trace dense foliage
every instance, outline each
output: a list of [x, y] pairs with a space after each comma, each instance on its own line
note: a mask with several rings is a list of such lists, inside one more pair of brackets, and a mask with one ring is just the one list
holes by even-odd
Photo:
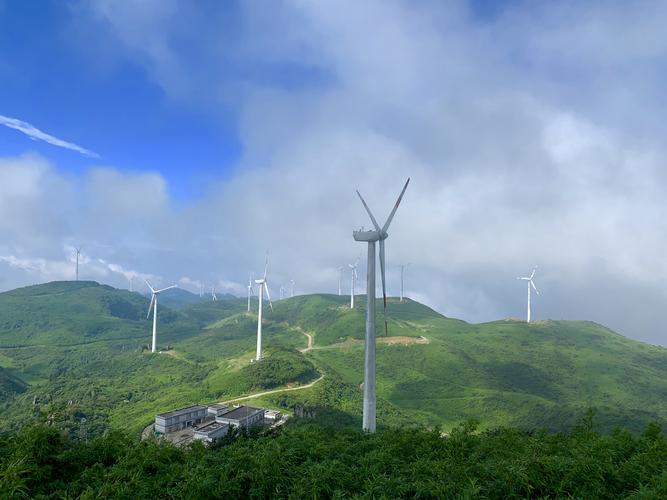
[[17, 434], [0, 438], [0, 496], [18, 498], [229, 498], [339, 498], [353, 496], [381, 498], [588, 498], [657, 498], [667, 496], [667, 441], [656, 425], [649, 425], [639, 437], [625, 431], [602, 434], [594, 432], [589, 417], [568, 434], [532, 433], [506, 428], [477, 433], [473, 424], [461, 425], [445, 438], [438, 432], [415, 429], [387, 428], [374, 435], [364, 435], [359, 431], [301, 423], [253, 437], [243, 437], [222, 446], [205, 448], [198, 443], [186, 449], [155, 442], [136, 442], [115, 432], [86, 443], [69, 441], [65, 436], [52, 428], [38, 427], [27, 428]]

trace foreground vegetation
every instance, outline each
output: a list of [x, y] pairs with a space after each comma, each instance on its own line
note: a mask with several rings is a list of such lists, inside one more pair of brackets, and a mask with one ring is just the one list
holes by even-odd
[[387, 428], [371, 436], [346, 428], [322, 427], [312, 423], [298, 423], [260, 435], [245, 437], [208, 449], [197, 443], [183, 449], [164, 443], [140, 442], [113, 432], [88, 442], [72, 442], [60, 432], [50, 427], [26, 428], [16, 435], [0, 437], [0, 496], [18, 498], [333, 498], [351, 497], [396, 498], [615, 498], [664, 498], [667, 494], [667, 441], [657, 425], [649, 425], [640, 436], [619, 430], [607, 435], [594, 432], [590, 415], [568, 433], [528, 432], [507, 428], [477, 432], [471, 422], [455, 428], [447, 438], [438, 432], [419, 429]]

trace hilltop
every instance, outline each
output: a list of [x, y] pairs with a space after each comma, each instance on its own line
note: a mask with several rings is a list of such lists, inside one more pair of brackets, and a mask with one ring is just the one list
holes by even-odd
[[[159, 309], [158, 346], [162, 353], [151, 354], [143, 348], [150, 340], [150, 321], [146, 319], [147, 297], [92, 282], [57, 282], [0, 293], [0, 405], [0, 429], [17, 428], [29, 421], [48, 420], [77, 434], [83, 416], [91, 433], [112, 427], [139, 431], [157, 412], [194, 403], [218, 401], [318, 380], [311, 388], [268, 395], [253, 401], [290, 410], [297, 405], [309, 409], [322, 420], [338, 425], [359, 426], [363, 376], [364, 296], [357, 296], [357, 308], [349, 310], [348, 297], [324, 294], [305, 295], [274, 302], [274, 311], [266, 310], [264, 330], [265, 360], [251, 368], [256, 336], [256, 299], [249, 314], [245, 298], [202, 302], [173, 310], [163, 304]], [[483, 429], [503, 425], [560, 430], [568, 427], [589, 407], [596, 408], [599, 424], [606, 429], [618, 426], [639, 430], [650, 421], [667, 422], [667, 350], [628, 339], [600, 325], [583, 321], [546, 321], [529, 324], [511, 320], [474, 324], [446, 317], [415, 301], [390, 298], [388, 305], [388, 337], [384, 336], [382, 310], [378, 300], [378, 424], [440, 426], [447, 430], [469, 417], [478, 420]]]

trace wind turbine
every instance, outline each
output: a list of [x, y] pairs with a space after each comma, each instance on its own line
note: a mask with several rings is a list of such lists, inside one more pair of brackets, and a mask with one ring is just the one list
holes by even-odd
[[400, 296], [400, 302], [403, 302], [404, 296], [404, 271], [405, 267], [409, 266], [411, 264], [402, 265], [404, 264], [400, 265], [401, 271], [401, 277]]
[[531, 317], [531, 286], [539, 296], [539, 292], [534, 284], [533, 279], [537, 266], [535, 266], [532, 271], [529, 277], [517, 277], [517, 279], [527, 281], [527, 323], [530, 323]]
[[355, 286], [356, 280], [358, 277], [357, 272], [357, 268], [359, 260], [358, 258], [354, 264], [347, 264], [351, 270], [351, 281], [350, 304], [350, 308], [353, 309], [354, 307], [354, 302]]
[[261, 360], [262, 340], [262, 311], [263, 293], [265, 291], [270, 304], [271, 310], [273, 310], [269, 292], [267, 279], [268, 261], [268, 257], [266, 258], [265, 270], [263, 278], [255, 281], [255, 283], [259, 285], [258, 296], [259, 300], [258, 317], [257, 337], [256, 360], [257, 361]]
[[252, 281], [252, 275], [250, 275], [248, 284], [247, 289], [247, 311], [250, 312], [250, 308], [251, 296], [253, 292]]
[[129, 277], [129, 291], [132, 292], [133, 292], [133, 277], [131, 274]]
[[212, 301], [217, 301], [217, 297], [215, 291], [215, 286], [212, 286]]
[[158, 294], [169, 289], [175, 288], [176, 284], [162, 289], [157, 290], [153, 289], [153, 288], [147, 280], [145, 280], [147, 285], [150, 289], [152, 293], [151, 301], [149, 307], [147, 315], [147, 319], [149, 318], [152, 307], [153, 313], [153, 322], [152, 339], [152, 343], [151, 352], [155, 353], [156, 347], [156, 339], [157, 317], [157, 310]]
[[376, 383], [375, 378], [376, 365], [375, 316], [375, 270], [376, 256], [375, 245], [379, 240], [379, 254], [384, 304], [385, 326], [385, 335], [387, 331], [386, 310], [385, 257], [385, 241], [388, 236], [387, 231], [409, 183], [410, 179], [408, 178], [392, 210], [383, 227], [381, 228], [358, 190], [357, 193], [372, 221], [375, 230], [365, 231], [353, 231], [353, 238], [357, 241], [368, 242], [367, 283], [367, 297], [365, 347], [364, 394], [363, 401], [363, 430], [374, 433], [376, 429]]
[[342, 289], [343, 271], [344, 267], [340, 266], [342, 267], [337, 268], [339, 269], [339, 278], [338, 295], [341, 296], [342, 294]]
[[279, 300], [283, 300], [284, 299], [285, 289], [281, 284], [279, 291]]
[[294, 288], [295, 282], [292, 278], [290, 281], [290, 297], [293, 298], [294, 296]]
[[81, 248], [83, 247], [75, 247], [76, 255], [76, 265], [75, 280], [78, 281], [79, 279], [79, 259], [81, 252]]

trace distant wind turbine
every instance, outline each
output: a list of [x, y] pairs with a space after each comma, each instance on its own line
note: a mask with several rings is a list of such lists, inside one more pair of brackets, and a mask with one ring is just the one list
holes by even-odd
[[272, 311], [272, 304], [268, 288], [267, 276], [268, 266], [268, 256], [265, 265], [264, 277], [254, 282], [259, 285], [258, 296], [259, 300], [258, 317], [257, 338], [256, 359], [258, 362], [261, 358], [262, 352], [262, 319], [263, 297], [265, 291]]
[[375, 375], [376, 367], [375, 312], [375, 270], [376, 256], [375, 245], [379, 240], [379, 254], [383, 296], [384, 301], [385, 335], [387, 331], [386, 308], [385, 259], [385, 241], [388, 236], [387, 231], [410, 181], [409, 177], [382, 229], [379, 225], [359, 191], [357, 193], [373, 224], [375, 230], [366, 231], [362, 230], [353, 232], [353, 238], [357, 241], [367, 242], [368, 246], [367, 281], [367, 293], [365, 349], [364, 391], [363, 402], [363, 430], [370, 432], [376, 432], [376, 379]]
[[281, 285], [279, 289], [279, 300], [283, 300], [284, 298], [285, 292], [285, 288]]
[[404, 298], [404, 268], [410, 265], [409, 263], [405, 265], [400, 265], [401, 271], [400, 295], [400, 302], [403, 302]]
[[343, 273], [344, 267], [342, 266], [337, 269], [339, 269], [339, 273], [338, 294], [340, 297], [342, 294], [342, 289]]
[[75, 247], [76, 255], [76, 265], [75, 280], [78, 281], [79, 279], [79, 259], [81, 252], [81, 248], [83, 247]]
[[151, 308], [153, 311], [153, 320], [152, 339], [152, 343], [151, 352], [155, 353], [156, 349], [156, 340], [157, 318], [157, 310], [158, 294], [169, 289], [175, 288], [176, 284], [162, 289], [157, 290], [153, 289], [153, 288], [147, 280], [145, 280], [147, 285], [152, 293], [151, 301], [149, 307], [147, 315], [147, 320], [149, 316], [150, 318]]
[[292, 278], [290, 281], [290, 297], [293, 298], [294, 296], [294, 288], [295, 282]]
[[354, 307], [354, 299], [356, 279], [358, 278], [357, 271], [357, 267], [360, 259], [357, 259], [354, 264], [347, 264], [351, 270], [351, 281], [350, 304], [350, 308], [353, 309]]
[[247, 311], [250, 312], [250, 308], [251, 296], [253, 292], [252, 281], [252, 275], [250, 275], [248, 284], [247, 289]]
[[212, 301], [216, 301], [218, 300], [215, 292], [215, 286], [212, 286]]
[[518, 280], [523, 280], [527, 281], [527, 323], [530, 323], [531, 319], [531, 286], [539, 296], [539, 292], [535, 286], [533, 280], [537, 266], [535, 266], [532, 271], [529, 277], [517, 277]]
[[129, 277], [129, 291], [132, 292], [133, 290], [133, 277], [131, 274]]

